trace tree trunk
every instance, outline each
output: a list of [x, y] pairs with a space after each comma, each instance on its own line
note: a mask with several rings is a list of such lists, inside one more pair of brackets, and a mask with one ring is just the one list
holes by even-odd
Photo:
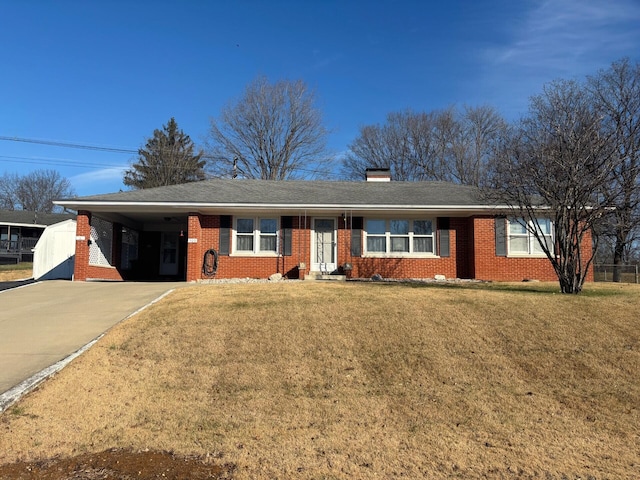
[[614, 264], [613, 273], [613, 282], [621, 282], [622, 274], [622, 266], [624, 259], [624, 253], [625, 243], [620, 238], [616, 238], [616, 241], [614, 249], [614, 256], [613, 260]]
[[579, 274], [574, 276], [565, 276], [559, 277], [559, 281], [562, 294], [578, 294], [582, 291], [583, 283], [581, 280]]
[[585, 276], [582, 271], [581, 267], [576, 268], [574, 264], [569, 263], [556, 268], [556, 274], [557, 274], [562, 294], [578, 294], [582, 291], [585, 279]]

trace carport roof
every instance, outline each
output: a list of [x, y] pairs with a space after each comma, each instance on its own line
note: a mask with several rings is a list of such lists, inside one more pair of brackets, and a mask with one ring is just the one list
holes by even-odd
[[93, 206], [158, 206], [162, 205], [208, 207], [251, 207], [333, 207], [340, 208], [363, 207], [455, 207], [473, 209], [485, 209], [492, 208], [487, 202], [483, 201], [477, 188], [444, 182], [345, 182], [323, 181], [287, 181], [212, 179], [203, 181], [155, 188], [81, 197], [54, 202], [75, 209], [89, 209]]

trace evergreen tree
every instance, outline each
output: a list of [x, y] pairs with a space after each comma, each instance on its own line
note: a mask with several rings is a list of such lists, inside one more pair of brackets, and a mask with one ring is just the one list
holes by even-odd
[[138, 161], [132, 164], [131, 168], [125, 171], [123, 180], [124, 184], [135, 189], [140, 189], [171, 185], [203, 180], [205, 176], [204, 168], [206, 161], [202, 160], [203, 152], [194, 153], [194, 145], [189, 136], [179, 129], [173, 116], [162, 130], [154, 130], [153, 137], [147, 140], [145, 147], [138, 150]]

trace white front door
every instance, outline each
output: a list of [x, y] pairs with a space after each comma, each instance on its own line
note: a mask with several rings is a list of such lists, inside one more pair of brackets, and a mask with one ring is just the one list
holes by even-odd
[[331, 218], [315, 218], [313, 221], [312, 244], [312, 248], [311, 271], [325, 272], [330, 273], [337, 269], [336, 259], [337, 255], [336, 246], [337, 248], [335, 225], [335, 219]]
[[160, 263], [159, 270], [159, 275], [177, 275], [178, 271], [178, 232], [162, 232], [161, 235]]

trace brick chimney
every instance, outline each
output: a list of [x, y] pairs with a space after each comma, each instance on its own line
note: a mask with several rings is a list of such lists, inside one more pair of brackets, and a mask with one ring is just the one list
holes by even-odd
[[387, 182], [391, 181], [391, 173], [390, 168], [366, 168], [366, 182]]

